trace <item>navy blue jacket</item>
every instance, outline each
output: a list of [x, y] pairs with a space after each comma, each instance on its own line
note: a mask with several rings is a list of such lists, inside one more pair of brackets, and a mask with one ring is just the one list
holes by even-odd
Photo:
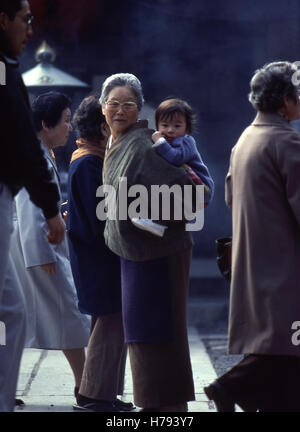
[[120, 261], [119, 257], [110, 251], [105, 244], [103, 234], [105, 225], [105, 221], [98, 220], [96, 214], [96, 208], [99, 201], [96, 197], [96, 190], [102, 183], [102, 176], [103, 162], [99, 157], [92, 155], [87, 155], [76, 160], [70, 165], [68, 185], [68, 220], [67, 224], [71, 266], [79, 301], [79, 308], [81, 312], [94, 316], [99, 316], [121, 312], [121, 294]]

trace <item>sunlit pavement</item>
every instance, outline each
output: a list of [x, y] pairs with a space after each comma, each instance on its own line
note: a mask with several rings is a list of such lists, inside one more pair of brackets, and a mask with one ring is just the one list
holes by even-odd
[[[73, 412], [72, 406], [75, 402], [73, 394], [74, 385], [73, 376], [68, 363], [61, 351], [49, 351], [29, 349], [25, 349], [22, 360], [17, 395], [20, 398], [25, 402], [25, 406], [16, 408], [16, 412]], [[197, 329], [193, 327], [189, 327], [189, 339], [196, 394], [196, 401], [189, 403], [189, 412], [216, 412], [213, 402], [208, 401], [203, 391], [203, 387], [213, 381], [216, 377], [216, 373], [213, 367], [202, 340], [202, 336], [198, 334]], [[125, 384], [125, 391], [123, 396], [123, 400], [128, 401], [133, 401], [132, 381], [129, 361], [127, 361]]]

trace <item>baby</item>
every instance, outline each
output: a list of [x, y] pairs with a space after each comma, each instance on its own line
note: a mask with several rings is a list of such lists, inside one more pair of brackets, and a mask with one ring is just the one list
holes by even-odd
[[[195, 184], [199, 184], [204, 186], [204, 206], [207, 206], [213, 195], [214, 187], [214, 183], [206, 166], [205, 166], [199, 153], [194, 138], [190, 135], [195, 116], [189, 104], [183, 100], [177, 99], [169, 99], [162, 102], [157, 109], [155, 115], [157, 131], [151, 136], [154, 143], [153, 147], [158, 154], [168, 162], [176, 166], [183, 166]], [[153, 222], [151, 219], [132, 218], [132, 223], [139, 228], [145, 230], [162, 237], [168, 226]]]

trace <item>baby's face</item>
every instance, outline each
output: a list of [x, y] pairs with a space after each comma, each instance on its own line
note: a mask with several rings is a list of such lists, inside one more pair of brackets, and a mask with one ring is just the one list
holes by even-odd
[[181, 137], [187, 134], [187, 126], [185, 117], [181, 114], [173, 117], [161, 120], [158, 123], [158, 131], [163, 135], [165, 139], [169, 142], [173, 141], [176, 137]]

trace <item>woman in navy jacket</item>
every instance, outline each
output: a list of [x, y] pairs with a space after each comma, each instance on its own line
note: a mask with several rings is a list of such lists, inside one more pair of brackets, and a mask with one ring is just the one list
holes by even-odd
[[71, 265], [79, 300], [79, 308], [81, 312], [92, 316], [93, 327], [88, 349], [87, 359], [79, 392], [76, 409], [86, 409], [94, 411], [116, 411], [133, 408], [132, 404], [127, 404], [117, 399], [117, 394], [123, 394], [124, 373], [126, 353], [124, 342], [121, 305], [120, 259], [106, 247], [103, 235], [105, 222], [98, 220], [96, 214], [97, 201], [96, 194], [97, 188], [102, 185], [102, 175], [103, 161], [109, 132], [97, 96], [90, 96], [82, 101], [74, 116], [73, 121], [79, 136], [77, 143], [78, 149], [73, 153], [69, 172], [68, 191], [68, 218], [67, 223]]

